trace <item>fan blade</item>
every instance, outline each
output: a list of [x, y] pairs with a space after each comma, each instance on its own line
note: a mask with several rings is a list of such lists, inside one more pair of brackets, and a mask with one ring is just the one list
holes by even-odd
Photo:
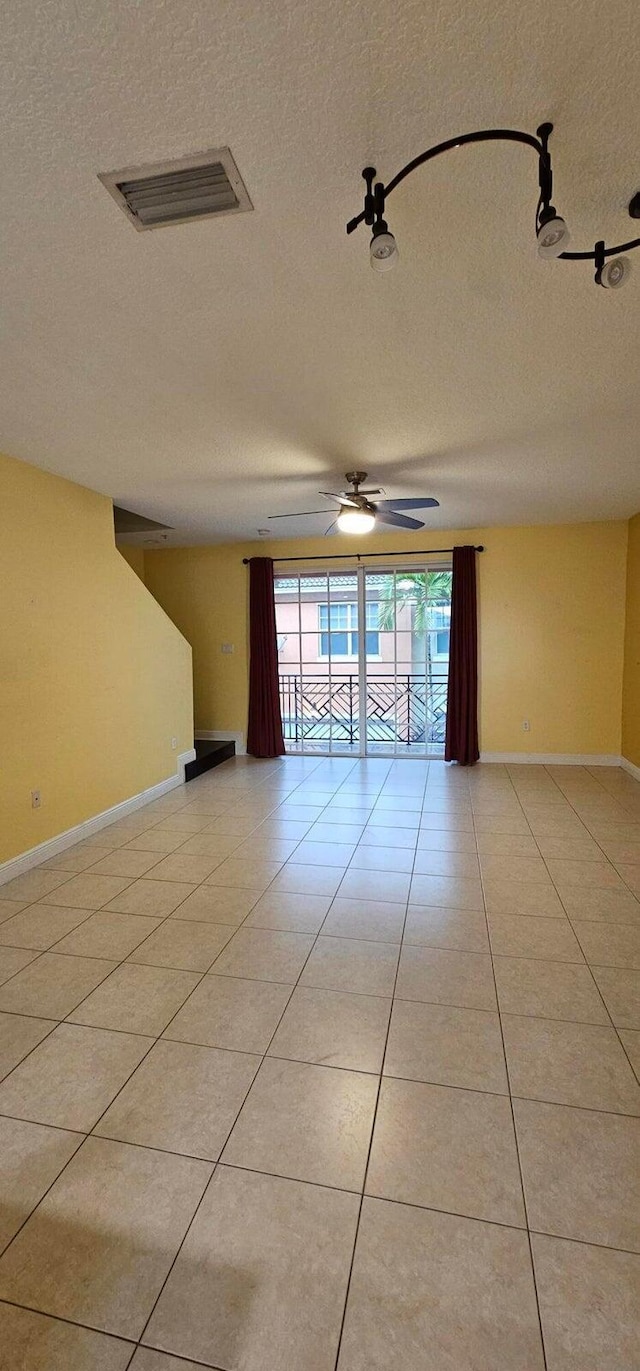
[[351, 507], [359, 508], [359, 505], [357, 501], [348, 495], [329, 492], [320, 491], [319, 494], [326, 498], [337, 500], [339, 503], [347, 505]]
[[281, 514], [274, 516], [267, 516], [269, 520], [285, 518], [306, 517], [309, 515], [321, 514], [325, 516], [327, 512], [325, 508], [321, 510], [315, 511], [298, 512], [287, 514]]
[[439, 502], [433, 498], [406, 498], [408, 499], [386, 500], [378, 502], [377, 508], [384, 510], [401, 510], [431, 508], [439, 507]]
[[379, 506], [376, 509], [376, 523], [380, 522], [382, 523], [413, 530], [423, 528], [424, 524], [423, 522], [406, 516], [389, 511], [381, 510]]
[[334, 535], [337, 531], [337, 518], [325, 531], [325, 536]]

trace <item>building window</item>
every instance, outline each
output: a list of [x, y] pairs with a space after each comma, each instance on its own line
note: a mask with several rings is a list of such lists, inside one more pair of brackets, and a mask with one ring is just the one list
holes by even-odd
[[[325, 659], [330, 658], [357, 659], [359, 648], [358, 619], [358, 608], [356, 603], [325, 604], [318, 604], [319, 630], [319, 658]], [[366, 626], [365, 645], [367, 657], [378, 657], [380, 650], [378, 624], [378, 602], [366, 602]]]

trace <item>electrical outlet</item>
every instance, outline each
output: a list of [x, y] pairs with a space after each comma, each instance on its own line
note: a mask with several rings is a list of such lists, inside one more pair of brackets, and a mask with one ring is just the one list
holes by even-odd
[[523, 720], [522, 727], [523, 731], [528, 732], [530, 731], [530, 722], [528, 719], [524, 719], [526, 720]]
[[171, 741], [171, 747], [173, 751], [177, 748], [177, 738], [172, 736]]
[[39, 789], [31, 790], [31, 803], [33, 809], [39, 809], [41, 806], [41, 793]]
[[234, 644], [230, 643], [221, 643], [221, 652], [224, 654], [232, 654], [234, 651]]

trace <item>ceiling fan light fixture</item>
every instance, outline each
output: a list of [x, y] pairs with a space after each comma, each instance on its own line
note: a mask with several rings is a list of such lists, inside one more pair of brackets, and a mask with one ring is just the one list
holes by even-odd
[[366, 510], [342, 508], [337, 519], [337, 526], [340, 532], [361, 535], [372, 531], [375, 525], [375, 513]]

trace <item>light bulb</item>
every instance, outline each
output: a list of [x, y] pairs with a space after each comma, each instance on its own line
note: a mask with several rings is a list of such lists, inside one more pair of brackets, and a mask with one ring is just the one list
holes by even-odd
[[383, 231], [373, 235], [370, 245], [370, 261], [373, 269], [380, 272], [389, 270], [398, 263], [399, 253], [394, 235], [387, 231]]
[[608, 289], [616, 289], [622, 287], [627, 281], [632, 269], [630, 260], [624, 256], [612, 259], [604, 264], [599, 273], [599, 284]]
[[570, 240], [570, 235], [565, 220], [554, 213], [553, 216], [543, 221], [537, 231], [538, 255], [545, 259], [558, 257], [567, 247]]
[[343, 508], [337, 518], [337, 525], [340, 532], [355, 534], [364, 534], [371, 531], [375, 524], [375, 514], [365, 510]]

